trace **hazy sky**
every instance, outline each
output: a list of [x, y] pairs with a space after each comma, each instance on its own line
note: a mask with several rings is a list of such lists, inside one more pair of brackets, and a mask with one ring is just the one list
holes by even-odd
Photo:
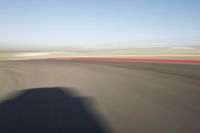
[[56, 49], [60, 50], [68, 48], [123, 48], [146, 47], [157, 46], [180, 45], [200, 45], [200, 0], [0, 0], [0, 50], [5, 50], [22, 49], [26, 50], [45, 49]]

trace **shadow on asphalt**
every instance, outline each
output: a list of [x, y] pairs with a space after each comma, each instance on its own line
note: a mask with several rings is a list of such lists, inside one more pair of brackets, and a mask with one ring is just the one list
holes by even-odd
[[108, 132], [106, 127], [104, 123], [98, 119], [98, 117], [95, 112], [90, 109], [89, 104], [79, 97], [74, 95], [70, 90], [66, 88], [53, 87], [51, 88], [39, 88], [22, 91], [18, 95], [11, 99], [4, 101], [0, 104], [0, 132], [3, 133], [63, 133], [103, 133]]

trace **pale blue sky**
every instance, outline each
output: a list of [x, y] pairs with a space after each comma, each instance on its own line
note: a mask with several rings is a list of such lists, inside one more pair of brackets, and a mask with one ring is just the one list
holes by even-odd
[[198, 42], [200, 39], [200, 0], [0, 0], [0, 50], [19, 49], [31, 50], [40, 49], [53, 50], [51, 49], [61, 50], [69, 48], [123, 48], [146, 47], [158, 46], [179, 45], [195, 45], [200, 45]]

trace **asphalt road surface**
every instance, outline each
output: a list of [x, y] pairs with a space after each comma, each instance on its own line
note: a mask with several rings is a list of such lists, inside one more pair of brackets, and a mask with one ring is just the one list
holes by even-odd
[[28, 88], [45, 87], [60, 86], [69, 87], [76, 91], [81, 96], [88, 97], [88, 96], [94, 99], [95, 109], [101, 114], [102, 118], [114, 132], [119, 133], [200, 133], [200, 65], [196, 64], [157, 63], [115, 62], [103, 62], [69, 61], [10, 61], [6, 62], [0, 62], [0, 96], [2, 101], [14, 92], [18, 90], [23, 90]]

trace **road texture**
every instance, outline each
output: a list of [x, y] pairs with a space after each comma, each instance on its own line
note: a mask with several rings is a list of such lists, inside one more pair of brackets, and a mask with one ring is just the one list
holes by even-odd
[[117, 133], [200, 133], [200, 64], [192, 64], [158, 63], [126, 62], [96, 61], [6, 61], [4, 62], [0, 62], [0, 86], [1, 84], [0, 95], [2, 101], [13, 92], [19, 90], [23, 90], [28, 88], [60, 86], [71, 87], [82, 96], [91, 96], [97, 103], [96, 108], [103, 117], [109, 126]]

